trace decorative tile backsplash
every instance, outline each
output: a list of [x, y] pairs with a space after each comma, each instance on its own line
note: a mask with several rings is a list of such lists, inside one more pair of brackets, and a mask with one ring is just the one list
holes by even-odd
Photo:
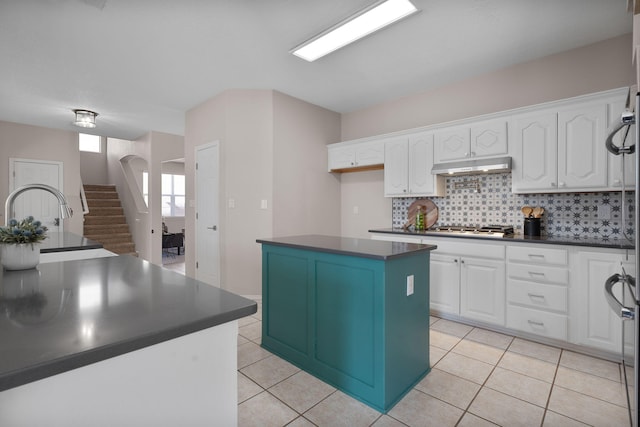
[[[482, 226], [489, 225], [513, 225], [517, 233], [522, 233], [524, 220], [524, 216], [520, 210], [522, 206], [542, 207], [546, 210], [541, 221], [543, 235], [611, 239], [621, 239], [625, 237], [633, 238], [635, 213], [634, 192], [625, 192], [627, 219], [623, 222], [622, 205], [622, 192], [535, 194], [515, 194], [511, 192], [511, 173], [446, 177], [446, 197], [429, 197], [438, 206], [439, 214], [438, 225]], [[402, 227], [407, 221], [407, 209], [417, 198], [394, 198], [392, 204], [392, 217], [393, 227]], [[477, 180], [477, 193], [475, 180]]]

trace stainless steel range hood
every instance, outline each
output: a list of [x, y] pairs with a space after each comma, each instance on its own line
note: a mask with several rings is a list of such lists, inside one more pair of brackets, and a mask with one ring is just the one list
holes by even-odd
[[434, 164], [431, 174], [448, 175], [463, 175], [489, 173], [494, 173], [507, 172], [511, 171], [511, 165], [512, 161], [511, 157], [503, 157], [499, 158], [481, 159], [468, 160], [453, 162]]

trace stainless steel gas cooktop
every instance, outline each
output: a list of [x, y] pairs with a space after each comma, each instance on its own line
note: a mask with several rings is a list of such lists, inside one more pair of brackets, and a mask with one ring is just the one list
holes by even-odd
[[456, 226], [438, 225], [425, 230], [430, 233], [435, 233], [447, 235], [461, 235], [473, 237], [473, 236], [482, 237], [495, 237], [499, 238], [514, 234], [514, 226], [494, 225], [473, 227], [475, 226]]

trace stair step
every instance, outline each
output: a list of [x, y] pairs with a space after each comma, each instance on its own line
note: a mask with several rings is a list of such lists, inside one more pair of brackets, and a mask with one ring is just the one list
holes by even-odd
[[90, 210], [93, 209], [101, 207], [121, 207], [121, 204], [119, 199], [87, 199], [87, 204]]
[[85, 191], [85, 195], [88, 201], [95, 199], [119, 199], [117, 192], [113, 191]]
[[107, 216], [124, 216], [124, 213], [122, 207], [90, 207], [90, 212], [84, 217]]
[[101, 234], [87, 234], [85, 231], [85, 237], [96, 241], [101, 243], [124, 242], [130, 242], [132, 238], [131, 233], [123, 233]]
[[105, 243], [107, 244], [103, 244], [104, 249], [106, 249], [115, 253], [119, 254], [135, 252], [135, 245], [132, 243]]
[[84, 189], [89, 210], [88, 214], [84, 216], [84, 225], [83, 234], [88, 238], [96, 241], [102, 244], [105, 249], [120, 255], [126, 254], [138, 257], [126, 220], [115, 185], [85, 185]]
[[115, 185], [84, 185], [83, 187], [85, 191], [85, 192], [90, 191], [108, 191], [115, 192], [117, 191]]
[[97, 217], [99, 216], [91, 216], [89, 215], [84, 217], [84, 222], [85, 226], [97, 225], [122, 224], [126, 224], [126, 219], [123, 215], [103, 216]]
[[109, 224], [87, 225], [85, 222], [83, 234], [88, 237], [91, 235], [100, 235], [118, 233], [129, 233], [129, 228], [127, 224]]

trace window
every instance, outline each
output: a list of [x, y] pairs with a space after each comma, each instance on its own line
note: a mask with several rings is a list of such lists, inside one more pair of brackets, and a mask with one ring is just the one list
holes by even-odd
[[101, 153], [101, 137], [97, 135], [94, 135], [79, 133], [79, 149], [80, 151], [97, 153]]
[[185, 216], [185, 175], [162, 174], [162, 216]]
[[143, 171], [142, 178], [142, 190], [144, 201], [147, 207], [149, 205], [148, 201], [149, 193], [149, 182], [148, 177], [149, 179], [148, 173], [147, 171]]

